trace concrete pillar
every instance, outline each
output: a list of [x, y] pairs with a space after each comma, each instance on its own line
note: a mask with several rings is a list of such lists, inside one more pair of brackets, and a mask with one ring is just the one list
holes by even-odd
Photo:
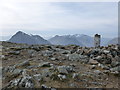
[[97, 34], [95, 34], [94, 39], [94, 43], [95, 47], [100, 47], [101, 36]]

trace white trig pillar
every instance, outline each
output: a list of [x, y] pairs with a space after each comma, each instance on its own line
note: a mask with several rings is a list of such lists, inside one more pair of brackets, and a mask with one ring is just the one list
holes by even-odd
[[101, 36], [97, 34], [95, 34], [94, 39], [94, 43], [95, 47], [100, 47]]

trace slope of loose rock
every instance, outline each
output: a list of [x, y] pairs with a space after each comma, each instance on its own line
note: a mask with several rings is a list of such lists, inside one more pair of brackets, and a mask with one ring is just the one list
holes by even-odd
[[105, 47], [100, 47], [99, 49], [95, 48], [82, 47], [74, 45], [60, 46], [62, 45], [34, 45], [18, 44], [7, 42], [2, 42], [3, 48], [2, 54], [0, 58], [1, 58], [2, 62], [2, 83], [3, 89], [10, 88], [48, 88], [52, 89], [61, 88], [118, 88], [119, 86], [118, 80], [120, 69], [120, 59], [119, 61], [120, 54], [120, 50], [118, 50], [118, 46], [116, 45], [112, 45]]

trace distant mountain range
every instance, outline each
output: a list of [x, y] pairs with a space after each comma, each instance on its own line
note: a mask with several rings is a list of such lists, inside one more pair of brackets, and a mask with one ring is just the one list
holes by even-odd
[[116, 38], [114, 38], [107, 43], [108, 45], [111, 44], [120, 44], [120, 37]]
[[9, 42], [20, 43], [33, 44], [52, 44], [50, 42], [44, 39], [38, 35], [29, 35], [23, 32], [19, 31], [8, 40]]
[[77, 45], [84, 46], [81, 42], [79, 42], [76, 38], [71, 36], [71, 35], [60, 36], [56, 35], [56, 36], [48, 40], [48, 42], [49, 40], [51, 44], [58, 45], [68, 45], [73, 44]]
[[[61, 36], [57, 35], [53, 37], [48, 40], [46, 40], [40, 36], [38, 35], [29, 35], [23, 32], [19, 31], [17, 33], [11, 37], [8, 41], [10, 42], [19, 43], [34, 44], [46, 44], [61, 45], [69, 45], [73, 44], [81, 46], [93, 47], [94, 45], [94, 38], [90, 36], [82, 34], [67, 35], [63, 35]], [[110, 38], [101, 38], [101, 45], [104, 46], [110, 44], [117, 44], [118, 42], [117, 40], [119, 39], [117, 38], [111, 40]]]
[[[57, 36], [53, 37], [47, 41], [51, 42], [51, 44], [60, 45], [58, 44], [63, 45], [72, 44], [76, 44], [82, 46], [93, 47], [94, 45], [94, 37], [88, 36], [89, 35], [79, 34], [76, 34], [72, 35], [65, 35], [61, 36], [55, 35]], [[112, 39], [109, 38], [101, 38], [101, 45], [103, 46], [107, 45], [108, 41]]]

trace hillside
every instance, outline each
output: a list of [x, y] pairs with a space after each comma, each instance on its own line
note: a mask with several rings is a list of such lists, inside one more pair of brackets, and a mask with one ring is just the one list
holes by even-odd
[[120, 59], [119, 61], [120, 55], [120, 50], [118, 50], [118, 46], [117, 45], [113, 45], [106, 47], [101, 47], [97, 49], [93, 48], [76, 46], [77, 45], [69, 45], [65, 46], [59, 45], [35, 45], [19, 44], [7, 42], [2, 42], [3, 50], [2, 49], [2, 54], [0, 57], [2, 61], [2, 80], [3, 90], [6, 90], [6, 88], [48, 88], [51, 90], [55, 90], [58, 88], [119, 88], [118, 77], [119, 77], [120, 67]]
[[11, 37], [8, 41], [11, 42], [18, 43], [31, 44], [50, 44], [50, 42], [49, 42], [41, 37], [42, 36], [36, 35], [29, 35], [23, 32], [19, 31], [16, 33], [16, 34]]

